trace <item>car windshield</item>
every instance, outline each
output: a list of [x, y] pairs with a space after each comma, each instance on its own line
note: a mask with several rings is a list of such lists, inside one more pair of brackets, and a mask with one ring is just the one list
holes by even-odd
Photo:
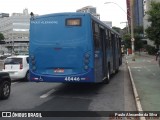
[[4, 63], [5, 64], [22, 64], [22, 58], [7, 58]]

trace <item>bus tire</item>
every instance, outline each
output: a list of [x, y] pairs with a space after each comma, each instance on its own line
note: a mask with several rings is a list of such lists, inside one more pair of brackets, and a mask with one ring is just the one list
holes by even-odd
[[106, 79], [102, 82], [105, 84], [109, 84], [110, 80], [110, 76], [111, 78], [110, 74], [110, 70], [109, 68], [107, 72], [107, 76]]
[[119, 67], [118, 67], [115, 72], [116, 73], [120, 72], [119, 71]]
[[29, 76], [29, 72], [28, 70], [25, 77], [25, 81], [29, 81], [30, 75]]

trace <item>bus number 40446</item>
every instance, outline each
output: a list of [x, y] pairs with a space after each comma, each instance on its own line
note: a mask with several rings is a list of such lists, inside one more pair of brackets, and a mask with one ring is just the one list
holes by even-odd
[[80, 81], [80, 78], [78, 77], [65, 77], [65, 81]]

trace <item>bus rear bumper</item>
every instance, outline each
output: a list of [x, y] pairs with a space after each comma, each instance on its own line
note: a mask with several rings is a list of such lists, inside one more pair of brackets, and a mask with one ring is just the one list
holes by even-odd
[[31, 71], [30, 72], [30, 81], [35, 82], [54, 82], [67, 83], [71, 83], [69, 82], [73, 83], [77, 83], [75, 82], [82, 83], [95, 83], [94, 76], [94, 70], [92, 69], [87, 72], [82, 74], [72, 75], [59, 76], [45, 75], [36, 74]]

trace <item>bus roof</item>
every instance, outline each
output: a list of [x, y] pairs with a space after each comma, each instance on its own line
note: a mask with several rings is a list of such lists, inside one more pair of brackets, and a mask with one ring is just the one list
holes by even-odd
[[87, 15], [91, 13], [87, 13], [73, 12], [63, 12], [61, 13], [56, 13], [48, 14], [37, 16], [34, 17], [34, 19], [44, 18], [48, 17], [52, 17], [53, 15], [56, 16], [79, 16], [77, 15], [82, 16]]
[[[103, 26], [104, 26], [108, 29], [111, 30], [111, 31], [119, 36], [121, 35], [116, 31], [111, 28], [101, 21], [95, 17], [91, 14], [89, 13], [75, 12], [63, 12], [61, 13], [55, 13], [43, 15], [37, 16], [34, 17], [34, 21], [36, 19], [49, 17], [56, 16], [83, 16], [87, 15], [91, 16], [91, 18]], [[31, 21], [33, 19], [31, 16]]]

